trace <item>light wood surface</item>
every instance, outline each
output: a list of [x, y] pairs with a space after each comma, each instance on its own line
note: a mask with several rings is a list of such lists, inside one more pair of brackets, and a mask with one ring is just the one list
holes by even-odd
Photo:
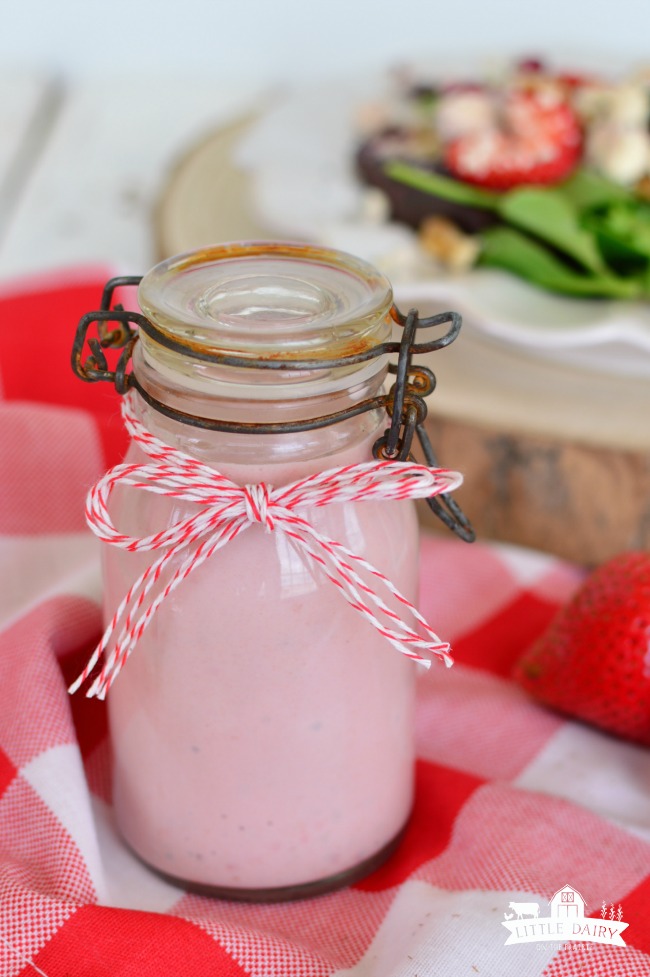
[[[162, 77], [111, 79], [93, 78], [59, 90], [57, 101], [49, 105], [49, 115], [41, 114], [38, 139], [30, 138], [30, 119], [34, 120], [36, 95], [29, 95], [38, 84], [45, 93], [52, 82], [28, 76], [19, 85], [13, 75], [6, 76], [7, 101], [3, 105], [0, 73], [0, 124], [22, 90], [22, 124], [16, 123], [7, 134], [7, 156], [24, 161], [29, 152], [29, 164], [23, 166], [26, 177], [0, 232], [0, 280], [84, 265], [104, 266], [126, 274], [143, 274], [157, 259], [154, 231], [156, 204], [176, 161], [216, 127], [225, 126], [242, 115], [261, 99], [258, 86], [212, 87], [191, 80]], [[0, 153], [0, 205], [3, 173]]]

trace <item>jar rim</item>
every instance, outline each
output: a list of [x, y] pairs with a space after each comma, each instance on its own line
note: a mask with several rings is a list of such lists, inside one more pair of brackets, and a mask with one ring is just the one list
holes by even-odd
[[191, 354], [221, 353], [261, 359], [335, 358], [360, 354], [384, 342], [390, 334], [393, 293], [388, 279], [370, 264], [345, 252], [321, 246], [287, 242], [254, 241], [223, 244], [202, 248], [166, 259], [152, 268], [139, 283], [138, 298], [141, 310], [162, 335]]

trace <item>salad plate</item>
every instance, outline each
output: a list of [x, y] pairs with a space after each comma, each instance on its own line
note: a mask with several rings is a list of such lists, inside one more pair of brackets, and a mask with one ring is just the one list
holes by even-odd
[[[443, 266], [422, 248], [417, 231], [403, 222], [390, 221], [383, 194], [360, 181], [358, 165], [359, 145], [391, 103], [394, 81], [386, 72], [374, 76], [306, 87], [279, 95], [253, 122], [233, 147], [233, 165], [247, 177], [248, 208], [264, 236], [314, 241], [350, 251], [376, 264], [392, 279], [400, 305], [425, 305], [427, 309], [455, 308], [463, 314], [467, 329], [480, 333], [492, 342], [515, 346], [524, 355], [556, 359], [584, 370], [641, 377], [650, 376], [650, 295], [621, 298], [559, 294], [498, 267], [449, 268]], [[457, 77], [467, 77], [467, 66], [454, 66]]]
[[546, 293], [497, 270], [477, 269], [462, 276], [399, 282], [394, 289], [400, 308], [416, 307], [425, 315], [452, 308], [462, 315], [465, 330], [480, 333], [486, 340], [507, 344], [525, 354], [552, 360], [561, 360], [564, 365], [586, 370], [633, 377], [650, 377], [650, 307], [639, 303], [626, 304], [610, 300], [569, 299]]
[[359, 83], [320, 86], [275, 96], [226, 126], [214, 127], [201, 142], [187, 147], [162, 185], [155, 217], [156, 246], [160, 258], [224, 240], [291, 238], [336, 246], [380, 265], [392, 280], [399, 308], [417, 307], [424, 315], [452, 307], [464, 315], [462, 340], [430, 357], [438, 381], [425, 424], [438, 458], [466, 475], [458, 499], [480, 535], [543, 549], [586, 564], [599, 562], [624, 548], [648, 546], [650, 482], [647, 460], [650, 444], [648, 423], [650, 357], [648, 320], [644, 302], [567, 298], [541, 289], [502, 270], [485, 267], [447, 274], [426, 258], [411, 227], [385, 220], [372, 192], [369, 200], [355, 173], [354, 155], [358, 142], [358, 116], [382, 82], [363, 79]]

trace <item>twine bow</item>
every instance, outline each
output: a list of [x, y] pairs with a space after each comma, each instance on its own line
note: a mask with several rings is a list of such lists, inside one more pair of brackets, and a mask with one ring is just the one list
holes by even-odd
[[[123, 417], [131, 437], [148, 456], [150, 463], [118, 465], [101, 478], [88, 494], [85, 515], [92, 531], [103, 541], [131, 552], [162, 552], [134, 582], [122, 600], [87, 665], [69, 690], [74, 693], [88, 678], [101, 659], [101, 669], [86, 694], [103, 698], [163, 602], [190, 574], [250, 526], [259, 523], [269, 532], [283, 532], [298, 551], [335, 585], [345, 599], [401, 653], [429, 668], [431, 654], [451, 666], [450, 645], [440, 640], [414, 606], [394, 586], [383, 573], [336, 541], [323, 536], [298, 510], [337, 503], [428, 498], [459, 486], [463, 478], [458, 473], [407, 462], [374, 461], [331, 469], [275, 489], [264, 483], [241, 487], [216, 470], [157, 439], [136, 419], [129, 394], [123, 401]], [[139, 538], [119, 533], [108, 512], [109, 497], [118, 484], [195, 504], [197, 511], [155, 534]], [[381, 597], [381, 591], [391, 596], [400, 608], [401, 614], [390, 608]], [[422, 633], [407, 624], [401, 617], [409, 616]]]

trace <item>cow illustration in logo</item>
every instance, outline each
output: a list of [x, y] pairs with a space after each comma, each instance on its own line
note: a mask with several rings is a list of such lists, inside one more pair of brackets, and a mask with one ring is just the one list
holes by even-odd
[[528, 903], [510, 902], [508, 907], [516, 913], [518, 920], [523, 918], [524, 916], [538, 918], [539, 916], [539, 903]]

